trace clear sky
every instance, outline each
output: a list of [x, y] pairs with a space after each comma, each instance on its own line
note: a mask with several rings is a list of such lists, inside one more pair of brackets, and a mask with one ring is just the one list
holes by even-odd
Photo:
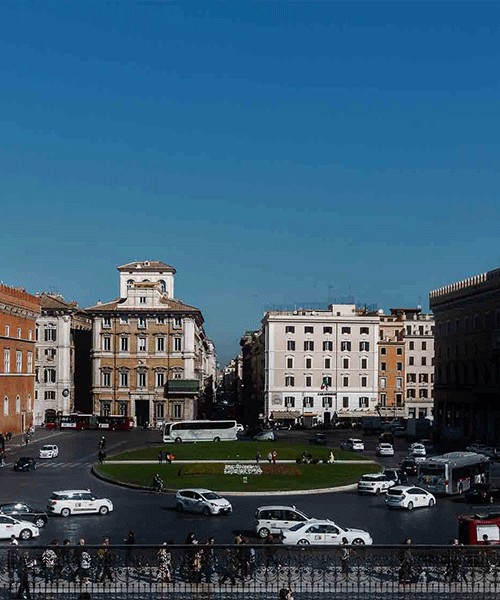
[[84, 306], [118, 297], [118, 265], [134, 260], [161, 260], [176, 267], [176, 297], [203, 310], [207, 334], [215, 341], [221, 365], [238, 353], [240, 336], [248, 329], [257, 329], [265, 309], [327, 303], [348, 297], [387, 309], [392, 306], [428, 306], [428, 290], [499, 266], [500, 180], [500, 5], [496, 3], [422, 3], [255, 2], [75, 1], [28, 2], [0, 2], [0, 245], [1, 255], [0, 280], [32, 291], [56, 291]]

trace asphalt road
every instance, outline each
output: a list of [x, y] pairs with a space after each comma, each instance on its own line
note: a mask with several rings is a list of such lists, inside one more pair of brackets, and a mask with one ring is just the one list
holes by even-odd
[[[97, 454], [97, 445], [102, 433], [98, 431], [60, 432], [38, 430], [28, 447], [11, 444], [7, 446], [7, 466], [0, 470], [0, 502], [19, 500], [43, 508], [54, 489], [90, 488], [98, 495], [110, 498], [114, 502], [115, 511], [106, 516], [82, 515], [67, 518], [51, 517], [38, 539], [30, 543], [48, 543], [53, 539], [69, 538], [74, 543], [82, 536], [89, 544], [100, 543], [104, 536], [109, 537], [112, 543], [121, 543], [129, 528], [135, 532], [137, 543], [155, 544], [170, 540], [182, 544], [190, 530], [194, 531], [201, 542], [212, 535], [218, 543], [231, 543], [237, 531], [252, 538], [253, 515], [257, 507], [266, 504], [293, 504], [312, 516], [332, 519], [341, 525], [366, 529], [371, 533], [375, 544], [398, 544], [410, 536], [416, 544], [446, 544], [457, 535], [457, 514], [477, 512], [477, 507], [472, 507], [457, 499], [440, 499], [433, 509], [424, 508], [412, 511], [388, 511], [382, 497], [360, 496], [355, 491], [310, 495], [248, 496], [230, 496], [234, 512], [228, 516], [205, 517], [200, 515], [180, 514], [173, 510], [173, 495], [132, 490], [112, 485], [95, 478], [90, 471]], [[129, 432], [106, 432], [108, 455], [130, 448], [160, 443], [160, 432], [139, 430]], [[60, 450], [58, 459], [38, 461], [38, 470], [26, 473], [15, 473], [12, 468], [13, 460], [22, 455], [38, 456], [38, 450], [43, 443], [57, 443]], [[396, 457], [380, 459], [387, 466], [395, 466], [406, 455], [406, 443], [398, 440]], [[376, 437], [365, 437], [366, 456], [374, 456]], [[281, 437], [288, 436], [305, 439], [311, 437], [310, 432], [280, 432]], [[499, 468], [496, 464], [493, 469], [496, 478], [499, 474]], [[351, 432], [341, 432], [341, 439], [349, 436]]]

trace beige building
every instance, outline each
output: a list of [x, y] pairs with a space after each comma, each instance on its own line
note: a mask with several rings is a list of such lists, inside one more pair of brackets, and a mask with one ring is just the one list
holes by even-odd
[[208, 386], [215, 386], [216, 360], [214, 345], [205, 335], [201, 311], [174, 298], [174, 268], [160, 261], [138, 261], [118, 267], [120, 282], [120, 298], [106, 303], [100, 303], [85, 310], [93, 321], [93, 388], [94, 413], [133, 416], [138, 424], [199, 418], [203, 413], [202, 396]]
[[438, 434], [444, 439], [479, 440], [492, 445], [500, 445], [500, 268], [430, 291], [430, 306], [436, 319], [436, 371], [435, 394], [435, 423]]
[[327, 310], [270, 311], [266, 313], [262, 321], [265, 353], [264, 414], [266, 419], [282, 421], [300, 421], [308, 424], [323, 423], [328, 424], [337, 417], [358, 417], [377, 414], [378, 394], [378, 363], [379, 315], [357, 311], [355, 305], [330, 305]]

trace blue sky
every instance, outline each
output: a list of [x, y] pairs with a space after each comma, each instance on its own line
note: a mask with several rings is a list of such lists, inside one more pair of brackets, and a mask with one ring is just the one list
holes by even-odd
[[358, 301], [382, 307], [428, 305], [428, 290], [500, 266], [499, 234], [500, 138], [500, 4], [459, 3], [206, 2], [0, 2], [0, 133], [1, 281], [32, 291], [55, 290], [85, 307], [118, 295], [118, 265], [134, 260], [161, 260], [176, 267], [176, 297], [203, 310], [207, 334], [214, 339], [222, 365], [238, 352], [240, 336], [248, 329], [257, 329], [265, 309], [332, 301], [352, 296]]

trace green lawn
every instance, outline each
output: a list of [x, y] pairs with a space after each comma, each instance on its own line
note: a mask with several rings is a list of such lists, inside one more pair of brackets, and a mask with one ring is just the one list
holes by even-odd
[[363, 465], [357, 464], [280, 465], [279, 462], [275, 465], [262, 464], [265, 472], [261, 475], [248, 475], [244, 484], [244, 477], [240, 475], [223, 475], [224, 465], [197, 464], [197, 474], [189, 473], [188, 465], [173, 464], [153, 465], [145, 464], [139, 465], [113, 464], [95, 465], [97, 472], [116, 481], [150, 488], [155, 473], [160, 473], [168, 489], [178, 489], [186, 487], [202, 487], [219, 491], [242, 491], [257, 492], [299, 490], [340, 486], [355, 483], [362, 474], [380, 471], [380, 467], [376, 463]]
[[316, 458], [327, 459], [330, 450], [333, 450], [336, 460], [357, 460], [365, 458], [362, 454], [340, 450], [339, 448], [321, 447], [313, 445], [292, 443], [286, 441], [264, 442], [241, 441], [215, 443], [209, 442], [174, 444], [164, 444], [121, 453], [108, 458], [112, 460], [156, 460], [159, 450], [170, 450], [178, 460], [253, 460], [259, 451], [264, 461], [269, 451], [277, 450], [278, 460], [294, 460], [300, 457], [304, 450]]

